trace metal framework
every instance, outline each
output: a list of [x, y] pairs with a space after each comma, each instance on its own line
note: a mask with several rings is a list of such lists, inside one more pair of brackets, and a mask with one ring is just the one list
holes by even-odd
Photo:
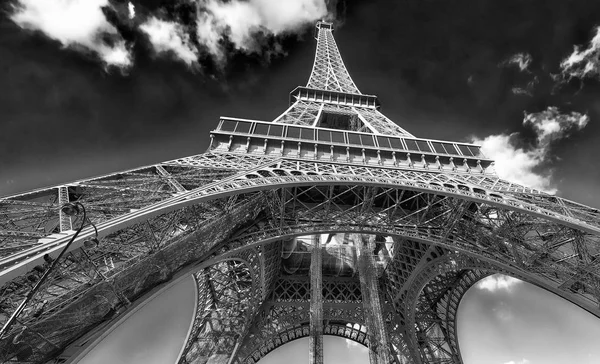
[[223, 118], [211, 135], [211, 145], [206, 153], [20, 194], [0, 199], [0, 325], [10, 316], [72, 236], [81, 219], [64, 215], [59, 208], [68, 201], [85, 204], [89, 219], [97, 226], [100, 245], [86, 247], [83, 242], [96, 234], [91, 228], [83, 230], [17, 320], [17, 324], [0, 341], [0, 362], [14, 363], [74, 362], [137, 303], [178, 277], [193, 274], [197, 287], [197, 305], [192, 325], [178, 363], [255, 363], [269, 352], [292, 340], [309, 336], [311, 363], [323, 363], [322, 335], [337, 335], [369, 347], [370, 363], [462, 363], [456, 329], [456, 315], [461, 298], [478, 279], [494, 273], [508, 274], [547, 289], [600, 317], [600, 211], [589, 207], [500, 179], [477, 145], [414, 137], [381, 114], [377, 97], [360, 93], [347, 72], [335, 43], [332, 24], [320, 22], [316, 26], [317, 50], [309, 83], [292, 91], [290, 107], [272, 122]]

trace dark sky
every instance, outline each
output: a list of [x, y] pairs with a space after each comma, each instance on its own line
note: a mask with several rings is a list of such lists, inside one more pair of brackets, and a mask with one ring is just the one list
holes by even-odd
[[[560, 195], [594, 206], [600, 206], [599, 188], [600, 174], [593, 156], [600, 154], [600, 116], [599, 83], [594, 80], [574, 80], [557, 88], [550, 75], [559, 72], [560, 61], [571, 53], [575, 44], [586, 46], [600, 22], [600, 2], [589, 0], [406, 0], [400, 1], [371, 0], [367, 1], [339, 1], [336, 16], [344, 22], [335, 32], [336, 40], [351, 75], [361, 92], [378, 95], [382, 103], [382, 112], [416, 136], [466, 141], [471, 136], [485, 137], [492, 134], [521, 132], [527, 142], [528, 131], [522, 128], [523, 112], [537, 112], [552, 106], [589, 114], [591, 121], [585, 129], [554, 145], [553, 162], [544, 167], [553, 169], [554, 179]], [[5, 15], [0, 21], [0, 196], [203, 152], [207, 149], [209, 131], [215, 127], [220, 115], [270, 121], [287, 108], [288, 93], [296, 86], [306, 84], [312, 65], [315, 45], [310, 25], [304, 34], [280, 39], [285, 55], [266, 60], [266, 56], [244, 54], [230, 49], [227, 66], [217, 72], [214, 62], [207, 58], [195, 70], [167, 57], [154, 57], [140, 35], [130, 31], [126, 37], [138, 40], [134, 48], [136, 64], [125, 74], [114, 68], [105, 69], [95, 57], [69, 49], [39, 33], [21, 29]], [[521, 72], [515, 67], [498, 67], [500, 63], [517, 52], [528, 52], [533, 59], [528, 72]], [[512, 94], [511, 88], [525, 85], [535, 77], [539, 78], [532, 97]], [[164, 6], [167, 1], [138, 1], [138, 9], [152, 11]]]

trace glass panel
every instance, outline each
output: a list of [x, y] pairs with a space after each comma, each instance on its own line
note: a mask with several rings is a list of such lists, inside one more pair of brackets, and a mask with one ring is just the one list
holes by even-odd
[[479, 147], [476, 147], [470, 146], [468, 147], [472, 154], [476, 157], [483, 157], [483, 154], [481, 152]]
[[388, 148], [390, 147], [390, 143], [389, 138], [378, 136], [377, 135], [377, 140], [380, 147]]
[[330, 131], [322, 130], [318, 130], [318, 139], [319, 141], [330, 142], [331, 140], [331, 138]]
[[344, 136], [342, 132], [331, 132], [332, 139], [331, 140], [332, 142], [339, 143], [345, 143]]
[[408, 150], [417, 151], [419, 151], [417, 144], [415, 141], [416, 140], [406, 139], [405, 138], [405, 142], [407, 146]]
[[443, 146], [448, 154], [455, 154], [455, 155], [459, 154], [452, 144], [445, 143], [441, 143], [443, 144]]
[[231, 120], [223, 120], [223, 122], [220, 130], [233, 132], [235, 130], [236, 122]]
[[269, 135], [272, 136], [282, 136], [283, 128], [283, 126], [281, 125], [270, 125], [269, 130]]
[[470, 151], [467, 146], [462, 145], [458, 144], [458, 147], [463, 155], [468, 156], [472, 156], [471, 152]]
[[360, 135], [360, 140], [361, 138], [362, 145], [369, 146], [375, 146], [375, 142], [374, 141], [373, 136], [369, 135]]
[[397, 149], [404, 149], [404, 147], [402, 144], [401, 139], [389, 138], [390, 143], [392, 148]]
[[267, 135], [269, 126], [268, 124], [259, 124], [257, 123], [255, 127], [254, 134], [265, 135]]
[[432, 144], [435, 150], [435, 152], [439, 153], [446, 154], [447, 152], [444, 148], [442, 144], [437, 142], [432, 142]]
[[287, 133], [287, 137], [292, 138], [300, 138], [301, 133], [301, 129], [300, 128], [288, 126]]
[[348, 133], [348, 135], [349, 143], [352, 144], [361, 145], [360, 138], [358, 134]]
[[416, 141], [420, 151], [425, 152], [431, 152], [431, 148], [429, 146], [426, 141]]
[[314, 140], [314, 129], [308, 129], [302, 128], [301, 131], [301, 138], [303, 139]]
[[251, 123], [249, 122], [238, 122], [237, 126], [235, 131], [239, 133], [249, 133], [251, 125]]

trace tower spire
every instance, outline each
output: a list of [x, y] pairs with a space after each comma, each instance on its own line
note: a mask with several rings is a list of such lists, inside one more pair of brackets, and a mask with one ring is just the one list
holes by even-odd
[[316, 25], [315, 37], [317, 40], [317, 48], [311, 74], [306, 87], [316, 89], [355, 94], [361, 94], [351, 78], [343, 62], [332, 33], [333, 33], [333, 24], [325, 21], [319, 21]]

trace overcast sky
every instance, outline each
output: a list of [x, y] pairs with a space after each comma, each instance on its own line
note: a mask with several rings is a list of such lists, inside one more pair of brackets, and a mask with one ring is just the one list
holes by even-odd
[[[340, 1], [328, 10], [322, 0], [252, 0], [248, 2], [206, 0], [198, 13], [189, 1], [153, 0], [126, 1], [106, 0], [13, 0], [3, 3], [0, 21], [0, 166], [0, 196], [203, 152], [208, 146], [208, 132], [216, 126], [219, 115], [271, 121], [287, 107], [288, 91], [307, 82], [314, 54], [313, 21], [329, 15], [341, 22], [334, 35], [352, 77], [362, 93], [379, 95], [384, 113], [417, 137], [481, 142], [487, 155], [496, 158], [499, 175], [600, 208], [600, 170], [594, 157], [600, 154], [600, 102], [598, 97], [600, 70], [600, 2], [585, 0], [468, 0]], [[595, 341], [600, 333], [597, 320], [556, 297], [523, 283], [503, 278], [485, 282], [471, 290], [460, 307], [459, 334], [465, 364], [599, 363], [600, 358]], [[166, 296], [137, 320], [151, 326], [127, 325], [145, 335], [140, 348], [129, 342], [122, 351], [109, 344], [100, 358], [111, 352], [128, 352], [121, 361], [131, 363], [131, 355], [145, 353], [140, 362], [164, 362], [153, 350], [176, 353], [187, 312], [167, 320], [164, 311], [173, 314], [172, 305], [189, 305], [189, 290], [180, 287], [181, 294]], [[273, 353], [290, 364], [307, 358], [304, 349], [291, 345]], [[357, 354], [338, 362], [348, 364], [367, 362]], [[328, 350], [344, 349], [345, 341], [329, 341]]]

